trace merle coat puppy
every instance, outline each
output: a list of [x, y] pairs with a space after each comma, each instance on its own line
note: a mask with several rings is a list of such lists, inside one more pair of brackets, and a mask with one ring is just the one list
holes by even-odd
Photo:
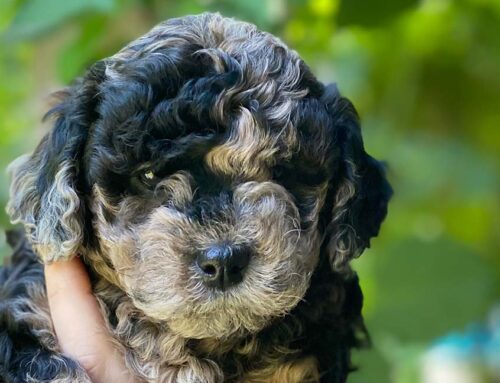
[[335, 86], [320, 84], [298, 55], [276, 38], [250, 25], [211, 13], [170, 20], [159, 25], [112, 56], [94, 64], [83, 77], [61, 95], [62, 101], [49, 114], [55, 125], [32, 154], [21, 157], [11, 165], [12, 185], [8, 211], [13, 221], [23, 223], [28, 239], [9, 237], [15, 249], [10, 265], [0, 271], [0, 375], [5, 382], [90, 382], [83, 370], [59, 351], [48, 311], [41, 264], [81, 255], [92, 277], [94, 292], [129, 369], [146, 382], [208, 383], [221, 382], [345, 382], [350, 369], [350, 348], [359, 346], [366, 336], [361, 315], [362, 295], [349, 261], [368, 247], [386, 214], [391, 190], [380, 163], [365, 153], [356, 112], [350, 102], [339, 94]]

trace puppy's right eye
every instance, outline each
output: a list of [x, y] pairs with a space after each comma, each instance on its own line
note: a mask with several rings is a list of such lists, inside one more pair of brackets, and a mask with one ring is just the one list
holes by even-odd
[[145, 179], [149, 180], [153, 180], [155, 178], [155, 174], [150, 170], [149, 170], [145, 172], [144, 171], [143, 175]]
[[153, 171], [154, 170], [148, 169], [143, 169], [139, 175], [139, 178], [142, 184], [143, 184], [149, 188], [151, 188], [155, 187], [159, 180], [159, 179]]

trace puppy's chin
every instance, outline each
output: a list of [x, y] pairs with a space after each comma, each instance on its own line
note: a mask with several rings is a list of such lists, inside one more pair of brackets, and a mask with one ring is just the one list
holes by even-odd
[[198, 339], [215, 338], [219, 339], [228, 338], [232, 338], [244, 335], [248, 333], [255, 333], [259, 331], [267, 325], [271, 319], [267, 317], [259, 317], [249, 314], [244, 323], [237, 317], [227, 315], [227, 313], [223, 313], [216, 315], [179, 317], [168, 320], [167, 323], [171, 331], [185, 338]]
[[[262, 307], [256, 307], [254, 302], [250, 305], [244, 303], [249, 299], [243, 295], [241, 297], [235, 296], [228, 298], [219, 298], [205, 305], [203, 312], [199, 312], [200, 307], [179, 306], [177, 312], [173, 312], [165, 306], [165, 311], [158, 310], [153, 311], [150, 305], [139, 302], [134, 302], [136, 306], [149, 317], [167, 325], [172, 332], [184, 338], [200, 339], [211, 338], [232, 338], [258, 332], [268, 325], [274, 319], [284, 316], [299, 303], [305, 291], [296, 290], [292, 293], [284, 292], [274, 302], [268, 299], [262, 303]], [[307, 286], [309, 282], [301, 281], [301, 286]]]

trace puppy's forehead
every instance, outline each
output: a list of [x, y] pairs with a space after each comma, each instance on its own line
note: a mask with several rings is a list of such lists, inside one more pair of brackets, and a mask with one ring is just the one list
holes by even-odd
[[[289, 118], [285, 117], [280, 130], [271, 130], [268, 125], [268, 120], [259, 119], [248, 109], [240, 107], [237, 117], [227, 136], [226, 140], [209, 151], [205, 157], [205, 162], [212, 172], [242, 179], [261, 181], [269, 178], [271, 168], [282, 159], [290, 157], [297, 147], [297, 139], [296, 132]], [[288, 109], [285, 113], [291, 113]]]
[[171, 155], [178, 150], [186, 152], [194, 145], [206, 165], [212, 172], [242, 179], [263, 180], [269, 177], [270, 168], [284, 158], [288, 158], [299, 148], [298, 117], [297, 111], [306, 99], [318, 99], [323, 92], [323, 85], [317, 81], [297, 54], [272, 35], [259, 31], [252, 25], [214, 15], [204, 15], [191, 19], [171, 20], [158, 26], [106, 61], [107, 80], [101, 86], [100, 122], [95, 130], [100, 136], [95, 142], [108, 142], [112, 151], [131, 157], [137, 162], [149, 161], [155, 155]]

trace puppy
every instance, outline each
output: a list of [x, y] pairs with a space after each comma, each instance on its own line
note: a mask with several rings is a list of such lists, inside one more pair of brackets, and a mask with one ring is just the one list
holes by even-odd
[[60, 95], [61, 103], [48, 113], [55, 125], [32, 154], [20, 158], [11, 165], [12, 183], [8, 211], [14, 223], [23, 223], [29, 244], [21, 238], [10, 238], [15, 250], [11, 265], [0, 271], [0, 374], [6, 382], [90, 382], [83, 370], [59, 351], [48, 311], [42, 268], [35, 258], [44, 263], [64, 260], [79, 254], [86, 264], [109, 327], [132, 373], [147, 382], [205, 383], [224, 382], [345, 382], [350, 369], [350, 350], [367, 340], [361, 315], [362, 295], [349, 261], [368, 247], [386, 214], [391, 191], [381, 164], [365, 152], [356, 112], [351, 103], [340, 95], [335, 86], [320, 84], [300, 57], [276, 38], [250, 25], [212, 13], [169, 20], [160, 24], [113, 56], [96, 63], [71, 87]]

